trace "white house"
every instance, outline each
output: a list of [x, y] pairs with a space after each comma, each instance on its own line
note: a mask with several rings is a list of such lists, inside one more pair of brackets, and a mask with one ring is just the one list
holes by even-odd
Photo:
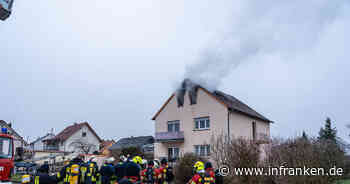
[[87, 153], [92, 153], [96, 151], [99, 151], [99, 147], [102, 140], [87, 122], [81, 123], [75, 123], [72, 125], [67, 127], [62, 131], [55, 136], [49, 139], [44, 139], [44, 150], [49, 151], [49, 150], [56, 151], [70, 152]]
[[30, 150], [35, 151], [41, 151], [45, 150], [45, 140], [53, 138], [55, 135], [52, 133], [47, 133], [46, 135], [38, 138], [34, 141], [30, 143], [29, 148]]

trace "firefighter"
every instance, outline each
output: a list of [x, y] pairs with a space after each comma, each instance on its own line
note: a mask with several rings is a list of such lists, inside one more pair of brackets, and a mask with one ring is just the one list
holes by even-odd
[[87, 163], [81, 163], [80, 168], [81, 174], [81, 178], [80, 182], [83, 184], [86, 182], [86, 177], [87, 167]]
[[159, 169], [160, 175], [159, 174], [158, 178], [160, 182], [160, 184], [167, 184], [172, 182], [174, 178], [173, 169], [172, 167], [168, 166], [168, 162], [166, 158], [163, 158], [161, 161], [161, 165]]
[[81, 168], [80, 168], [83, 162], [80, 156], [77, 157], [70, 161], [70, 163], [62, 168], [61, 170], [57, 175], [57, 177], [60, 181], [63, 180], [64, 184], [79, 184], [81, 180]]
[[113, 157], [109, 157], [111, 158], [106, 159], [104, 164], [101, 168], [99, 174], [100, 172], [101, 178], [101, 184], [111, 184], [111, 179], [115, 172], [114, 168], [113, 163], [115, 159]]
[[96, 158], [94, 157], [92, 158], [91, 158], [87, 164], [85, 164], [86, 169], [85, 176], [85, 182], [83, 183], [88, 184], [96, 184], [97, 179], [99, 175], [98, 171], [98, 167], [96, 162]]
[[125, 156], [121, 155], [123, 156], [120, 156], [120, 160], [119, 161], [115, 166], [115, 174], [117, 182], [118, 183], [124, 178], [125, 174], [125, 166], [126, 160], [127, 160]]
[[205, 172], [209, 174], [211, 177], [215, 178], [215, 173], [211, 162], [206, 162], [205, 165]]
[[142, 162], [142, 158], [139, 156], [135, 156], [132, 160], [128, 159], [128, 160], [125, 164], [125, 174], [124, 178], [125, 178], [129, 180], [134, 183], [139, 182], [140, 180], [140, 175], [141, 169], [140, 165]]
[[153, 160], [149, 160], [147, 164], [147, 168], [143, 170], [142, 169], [141, 176], [141, 182], [144, 184], [153, 184], [158, 183], [158, 178], [159, 174], [158, 169], [157, 170], [154, 166], [154, 162]]
[[209, 172], [205, 172], [205, 167], [203, 162], [199, 161], [198, 161], [194, 164], [194, 168], [195, 174], [190, 181], [190, 184], [215, 184], [215, 180], [213, 176], [211, 176]]
[[[48, 173], [48, 166], [47, 168], [45, 164], [38, 169], [36, 174], [30, 179], [29, 178], [28, 179], [29, 175], [24, 175], [22, 178], [22, 183], [42, 184], [57, 184], [58, 182], [56, 176], [50, 176]], [[30, 180], [32, 181], [29, 181]]]

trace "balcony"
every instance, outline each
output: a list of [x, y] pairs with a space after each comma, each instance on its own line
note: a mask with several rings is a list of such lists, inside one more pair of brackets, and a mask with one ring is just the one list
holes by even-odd
[[59, 150], [59, 146], [57, 145], [46, 145], [45, 147], [44, 145], [44, 150], [47, 151], [58, 151]]
[[184, 135], [183, 131], [178, 131], [180, 132], [156, 132], [155, 137], [156, 142], [160, 142], [164, 143], [171, 142], [184, 142]]

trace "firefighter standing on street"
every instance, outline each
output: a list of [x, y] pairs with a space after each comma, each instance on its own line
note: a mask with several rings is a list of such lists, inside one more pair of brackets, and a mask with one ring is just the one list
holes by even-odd
[[124, 178], [125, 174], [126, 156], [125, 158], [122, 154], [122, 156], [120, 156], [120, 160], [115, 166], [115, 174], [117, 182], [118, 183]]
[[215, 184], [215, 181], [214, 177], [209, 173], [211, 172], [206, 172], [205, 169], [204, 163], [200, 161], [198, 161], [194, 164], [194, 168], [195, 174], [192, 178], [189, 183], [192, 184]]
[[140, 176], [141, 168], [140, 164], [142, 163], [142, 158], [139, 156], [135, 156], [132, 160], [132, 162], [129, 158], [128, 160], [125, 164], [125, 174], [124, 178], [134, 183], [139, 182], [140, 180]]
[[94, 157], [90, 159], [90, 161], [86, 164], [85, 181], [84, 183], [87, 184], [96, 184], [99, 174], [98, 171], [98, 167], [96, 162], [96, 158]]
[[101, 179], [101, 184], [111, 184], [111, 179], [115, 172], [114, 168], [113, 163], [115, 159], [113, 157], [109, 157], [111, 158], [106, 159], [105, 164], [101, 167], [100, 171]]
[[142, 171], [141, 174], [141, 182], [144, 184], [157, 184], [158, 182], [158, 178], [159, 174], [158, 169], [154, 168], [154, 162], [155, 161], [151, 160], [149, 162], [148, 160], [147, 168]]
[[70, 161], [70, 163], [62, 168], [60, 172], [56, 175], [59, 180], [63, 180], [64, 184], [80, 184], [81, 180], [81, 168], [80, 168], [83, 162], [82, 158], [79, 156]]
[[49, 170], [47, 166], [44, 163], [44, 165], [40, 167], [37, 171], [37, 172], [32, 178], [28, 175], [23, 175], [22, 178], [22, 184], [30, 184], [28, 183], [35, 184], [57, 184], [58, 182], [56, 176], [51, 176], [48, 174]]
[[168, 163], [167, 159], [163, 158], [161, 161], [161, 165], [159, 169], [160, 175], [158, 177], [160, 184], [168, 184], [172, 182], [174, 178], [173, 170], [172, 167], [170, 167], [169, 168]]
[[81, 170], [81, 178], [80, 182], [83, 184], [85, 183], [86, 179], [87, 165], [87, 163], [81, 163], [80, 172]]
[[209, 174], [209, 175], [215, 179], [215, 173], [211, 162], [206, 162], [205, 165], [205, 173]]

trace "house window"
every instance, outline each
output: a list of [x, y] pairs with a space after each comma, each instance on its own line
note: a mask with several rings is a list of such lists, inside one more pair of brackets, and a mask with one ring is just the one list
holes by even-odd
[[194, 151], [196, 155], [201, 156], [209, 156], [210, 154], [210, 145], [195, 145], [194, 147], [195, 151]]
[[169, 121], [168, 124], [168, 132], [179, 132], [180, 130], [180, 121], [178, 120], [174, 121]]
[[210, 121], [209, 117], [205, 117], [203, 118], [195, 118], [195, 129], [201, 130], [202, 129], [209, 129], [210, 127]]
[[252, 122], [252, 134], [253, 140], [256, 140], [256, 122]]
[[177, 147], [169, 147], [168, 150], [168, 157], [171, 159], [180, 157], [179, 156], [179, 148]]
[[86, 132], [82, 132], [82, 137], [86, 137], [87, 133]]

